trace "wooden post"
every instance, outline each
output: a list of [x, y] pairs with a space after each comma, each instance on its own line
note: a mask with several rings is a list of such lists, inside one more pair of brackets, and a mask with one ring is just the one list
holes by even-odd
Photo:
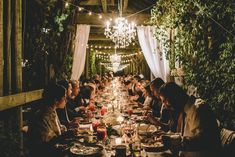
[[[17, 93], [22, 91], [22, 63], [21, 65], [22, 59], [22, 39], [23, 41], [22, 34], [22, 0], [16, 0], [15, 3], [14, 8], [15, 20], [14, 24], [15, 34], [15, 43], [14, 41], [15, 47], [14, 45], [15, 51], [14, 49], [15, 54], [14, 58], [15, 66], [15, 72], [14, 70], [15, 76], [15, 88]], [[22, 107], [19, 107], [17, 110], [18, 123], [18, 127], [20, 135], [20, 145], [21, 155], [23, 155], [23, 135], [21, 131], [20, 131], [23, 126], [23, 120]]]
[[5, 71], [6, 76], [4, 76], [6, 81], [5, 84], [5, 88], [6, 92], [4, 93], [9, 94], [13, 93], [12, 92], [11, 82], [12, 80], [11, 69], [12, 71], [11, 62], [11, 58], [12, 54], [11, 47], [11, 39], [12, 25], [12, 21], [11, 4], [11, 0], [7, 0], [6, 3], [6, 16], [5, 16], [7, 20], [5, 30], [6, 33], [5, 38], [5, 43], [4, 43], [6, 46], [4, 50], [4, 51], [6, 55], [5, 61], [4, 65], [6, 72]]
[[3, 1], [0, 1], [0, 96], [4, 95], [3, 94], [3, 65], [4, 67], [3, 63], [4, 65], [3, 56], [3, 44], [4, 46], [3, 41]]

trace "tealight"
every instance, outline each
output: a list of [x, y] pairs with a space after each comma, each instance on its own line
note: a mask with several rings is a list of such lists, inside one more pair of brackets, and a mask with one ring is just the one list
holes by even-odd
[[116, 138], [115, 141], [116, 145], [120, 145], [122, 142], [122, 138]]

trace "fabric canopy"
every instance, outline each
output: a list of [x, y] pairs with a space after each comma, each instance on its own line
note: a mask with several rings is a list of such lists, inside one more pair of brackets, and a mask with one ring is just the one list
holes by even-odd
[[137, 29], [138, 39], [143, 53], [147, 63], [152, 73], [155, 77], [159, 77], [163, 79], [165, 81], [167, 81], [167, 77], [169, 76], [169, 71], [170, 71], [168, 62], [163, 51], [163, 46], [161, 42], [161, 41], [156, 40], [153, 33], [155, 28], [152, 26], [138, 26]]
[[90, 26], [88, 25], [77, 25], [76, 35], [75, 42], [75, 49], [73, 58], [72, 71], [71, 79], [74, 80], [78, 80], [80, 77], [84, 69], [86, 56], [86, 46], [88, 42], [89, 34], [90, 30]]

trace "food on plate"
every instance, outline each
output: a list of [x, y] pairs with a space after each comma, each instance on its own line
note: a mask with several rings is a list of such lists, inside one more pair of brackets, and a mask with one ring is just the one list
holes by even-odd
[[83, 156], [87, 155], [91, 155], [100, 153], [102, 149], [102, 147], [97, 145], [88, 146], [84, 145], [76, 144], [70, 148], [70, 151], [74, 154], [79, 155], [83, 155]]

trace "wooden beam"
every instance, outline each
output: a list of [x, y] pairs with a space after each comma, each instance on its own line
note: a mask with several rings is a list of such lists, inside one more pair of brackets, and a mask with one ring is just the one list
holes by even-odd
[[26, 92], [16, 94], [2, 97], [0, 97], [0, 111], [1, 111], [15, 107], [26, 104], [27, 103], [35, 101], [41, 99], [42, 97], [43, 90], [41, 89], [39, 90], [38, 90]]
[[[82, 1], [78, 4], [81, 6], [101, 6], [102, 4], [101, 0], [85, 0], [83, 1]], [[105, 0], [107, 1], [107, 5], [112, 6], [116, 5], [115, 4], [115, 1], [113, 0]]]
[[14, 67], [15, 79], [15, 87], [16, 91], [14, 92], [21, 92], [22, 90], [22, 55], [22, 39], [23, 41], [22, 34], [22, 0], [17, 0], [15, 3], [15, 27], [14, 25], [15, 33], [15, 40], [14, 44], [15, 44], [14, 48], [15, 48], [14, 52], [15, 52], [14, 58], [14, 62], [15, 68]]
[[90, 6], [101, 5], [101, 4], [100, 0], [84, 0], [86, 1], [81, 1], [79, 4], [79, 5], [84, 6]]
[[128, 0], [124, 0], [123, 9], [123, 13], [126, 13], [128, 5]]
[[4, 95], [3, 94], [3, 68], [4, 64], [3, 66], [4, 62], [2, 61], [4, 61], [3, 54], [3, 44], [4, 46], [3, 41], [3, 1], [0, 1], [0, 96]]
[[[106, 23], [106, 21], [110, 19], [110, 18], [114, 19], [118, 17], [118, 14], [110, 14], [112, 13], [101, 14], [103, 18], [101, 19], [99, 19], [97, 15], [89, 15], [85, 13], [80, 13], [78, 14], [77, 14], [75, 22], [77, 24], [87, 24], [92, 26], [93, 25], [98, 26], [105, 27]], [[134, 22], [138, 25], [143, 25], [148, 24], [148, 23], [150, 20], [150, 14], [145, 14], [143, 13], [141, 14], [142, 13], [134, 15], [132, 14], [123, 14], [123, 17], [126, 17], [129, 22]]]
[[90, 34], [89, 37], [89, 39], [87, 40], [92, 41], [112, 41], [108, 38], [106, 38], [104, 34]]
[[6, 71], [5, 73], [6, 77], [5, 75], [6, 82], [5, 83], [6, 89], [6, 93], [3, 93], [8, 95], [12, 93], [12, 66], [11, 62], [12, 58], [11, 40], [12, 30], [12, 15], [11, 0], [6, 0], [6, 17], [7, 21], [5, 26], [4, 27], [6, 26], [7, 27], [3, 30], [6, 32], [6, 37], [5, 42], [4, 44], [6, 45], [4, 51], [4, 52], [6, 55], [4, 66]]
[[107, 13], [107, 0], [100, 0], [102, 5], [103, 12], [106, 13]]
[[[14, 42], [14, 57], [13, 55], [14, 62], [14, 77], [15, 75], [13, 82], [14, 80], [14, 89], [16, 93], [22, 92], [22, 50], [22, 43], [23, 39], [22, 34], [22, 26], [23, 22], [22, 17], [22, 0], [16, 0], [14, 6], [14, 18], [15, 16], [14, 25], [14, 31], [15, 35]], [[18, 120], [18, 124], [20, 143], [19, 142], [20, 151], [20, 156], [24, 155], [23, 150], [24, 142], [23, 138], [23, 134], [20, 130], [23, 126], [23, 117], [22, 108], [21, 106], [17, 108], [16, 112], [16, 116], [17, 116], [15, 120]]]

